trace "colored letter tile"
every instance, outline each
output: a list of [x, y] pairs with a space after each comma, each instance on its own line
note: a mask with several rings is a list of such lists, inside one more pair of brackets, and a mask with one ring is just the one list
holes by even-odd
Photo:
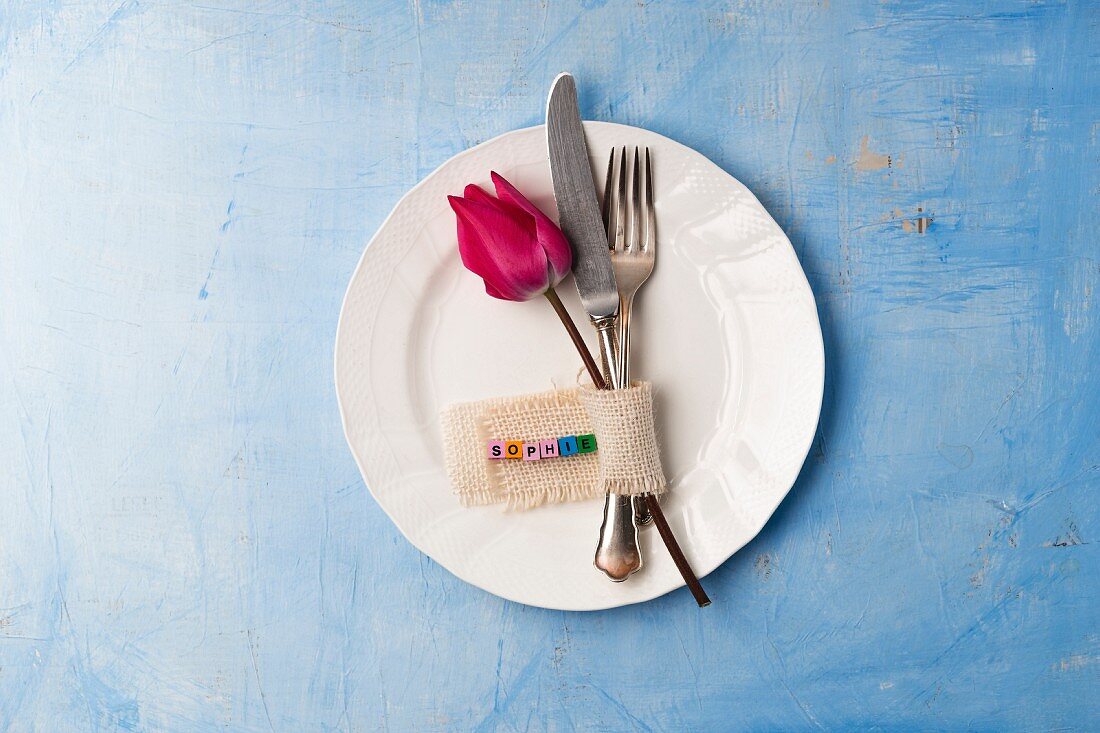
[[498, 459], [503, 459], [504, 457], [505, 441], [488, 441], [488, 458], [493, 460]]
[[577, 435], [578, 452], [582, 454], [591, 453], [596, 450], [596, 438], [594, 434]]
[[578, 444], [576, 436], [566, 436], [558, 439], [559, 454], [563, 457], [574, 455], [578, 452]]
[[541, 459], [540, 452], [539, 443], [537, 442], [523, 442], [523, 457], [525, 461], [536, 461]]
[[558, 444], [556, 440], [545, 440], [539, 442], [540, 450], [540, 458], [550, 458], [558, 456]]
[[505, 441], [505, 457], [509, 459], [522, 459], [522, 441]]

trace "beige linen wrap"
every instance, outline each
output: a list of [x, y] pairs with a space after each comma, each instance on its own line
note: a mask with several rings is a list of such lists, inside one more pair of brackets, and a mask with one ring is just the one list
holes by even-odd
[[[523, 510], [549, 503], [590, 499], [609, 491], [620, 494], [665, 493], [667, 485], [661, 465], [654, 424], [652, 386], [640, 381], [623, 390], [600, 390], [584, 387], [450, 405], [441, 414], [446, 468], [458, 499], [465, 507], [501, 503], [509, 510]], [[518, 460], [492, 460], [487, 457], [487, 443], [492, 440], [543, 440], [591, 433], [596, 434], [597, 452], [532, 461]]]

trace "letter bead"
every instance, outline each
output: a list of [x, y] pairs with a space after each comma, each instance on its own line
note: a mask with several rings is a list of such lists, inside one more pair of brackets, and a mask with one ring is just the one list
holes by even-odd
[[596, 449], [596, 438], [594, 434], [577, 435], [578, 452], [582, 454], [593, 453]]
[[505, 441], [488, 441], [488, 458], [492, 460], [503, 459], [505, 456]]
[[540, 450], [540, 458], [553, 458], [558, 456], [558, 442], [555, 440], [544, 440], [539, 442]]
[[509, 459], [521, 459], [523, 456], [522, 441], [505, 441], [505, 457]]
[[539, 442], [525, 442], [523, 445], [523, 459], [526, 461], [534, 461], [541, 460]]
[[558, 439], [559, 455], [565, 457], [573, 455], [578, 452], [578, 442], [576, 436], [566, 436]]

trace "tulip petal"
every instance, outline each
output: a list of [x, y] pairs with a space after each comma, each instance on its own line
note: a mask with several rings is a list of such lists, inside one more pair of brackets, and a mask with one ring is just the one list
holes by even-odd
[[546, 256], [537, 238], [535, 219], [521, 210], [511, 212], [487, 202], [452, 196], [447, 198], [457, 216], [459, 251], [464, 265], [484, 279], [487, 293], [494, 297], [509, 300], [527, 300], [545, 291], [550, 285]]
[[501, 175], [493, 171], [491, 177], [500, 200], [519, 208], [534, 218], [538, 240], [550, 264], [552, 285], [556, 285], [572, 269], [572, 252], [569, 242], [556, 224], [525, 197], [509, 182]]
[[506, 200], [497, 198], [486, 192], [475, 184], [468, 184], [464, 190], [464, 198], [493, 207], [512, 217], [526, 219], [531, 217], [532, 215], [521, 207], [513, 203]]
[[470, 183], [464, 188], [463, 197], [469, 200], [477, 202], [491, 205], [495, 202], [495, 198], [475, 184]]
[[499, 199], [521, 209], [536, 219], [536, 223], [540, 218], [552, 224], [547, 216], [525, 197], [509, 182], [499, 174], [493, 171], [491, 177]]

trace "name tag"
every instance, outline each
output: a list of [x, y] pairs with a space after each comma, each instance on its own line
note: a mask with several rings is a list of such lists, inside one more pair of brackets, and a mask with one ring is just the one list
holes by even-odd
[[564, 436], [556, 439], [526, 441], [514, 440], [489, 440], [487, 446], [487, 457], [491, 460], [521, 460], [532, 461], [592, 453], [597, 450], [597, 442], [594, 434]]

